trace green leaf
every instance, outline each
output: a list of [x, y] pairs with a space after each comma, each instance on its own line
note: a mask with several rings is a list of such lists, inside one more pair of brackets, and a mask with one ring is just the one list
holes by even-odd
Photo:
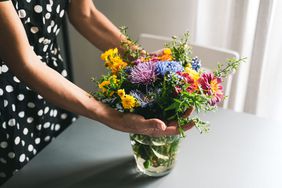
[[174, 109], [177, 109], [179, 107], [179, 103], [175, 102], [173, 103], [168, 107], [163, 110], [167, 111], [172, 110]]
[[143, 164], [144, 168], [147, 169], [151, 166], [151, 164], [150, 160], [146, 160]]

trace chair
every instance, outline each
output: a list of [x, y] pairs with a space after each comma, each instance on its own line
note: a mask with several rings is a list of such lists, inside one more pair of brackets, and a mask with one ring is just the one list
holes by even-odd
[[[202, 64], [205, 69], [211, 70], [215, 70], [217, 67], [217, 63], [219, 62], [223, 62], [228, 58], [233, 58], [231, 57], [239, 58], [239, 54], [237, 52], [225, 49], [213, 47], [194, 44], [190, 43], [193, 52], [193, 56], [198, 56], [201, 60]], [[171, 38], [167, 37], [154, 35], [143, 33], [139, 36], [139, 44], [148, 51], [151, 52], [156, 51], [163, 48], [165, 43], [166, 43], [172, 40]], [[229, 96], [231, 92], [232, 76], [229, 76], [224, 80], [223, 85], [225, 93], [225, 95]], [[228, 108], [228, 97], [220, 106], [224, 108]]]

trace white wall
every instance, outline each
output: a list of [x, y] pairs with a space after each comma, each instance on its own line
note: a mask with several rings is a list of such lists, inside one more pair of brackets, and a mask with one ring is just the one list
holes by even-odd
[[[94, 0], [96, 7], [102, 12], [117, 26], [128, 26], [129, 28], [128, 32], [133, 39], [137, 39], [140, 33], [148, 33], [166, 36], [179, 35], [183, 34], [186, 30], [190, 31], [193, 37], [194, 28], [196, 27], [195, 22], [195, 16], [197, 0]], [[93, 85], [89, 79], [93, 76], [98, 77], [106, 71], [99, 57], [100, 56], [100, 52], [82, 37], [71, 27], [70, 30], [71, 45], [73, 60], [74, 77], [76, 84], [88, 91], [93, 90]]]

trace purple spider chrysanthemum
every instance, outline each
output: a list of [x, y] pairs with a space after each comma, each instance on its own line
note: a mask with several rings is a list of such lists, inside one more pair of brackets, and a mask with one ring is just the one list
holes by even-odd
[[129, 76], [129, 80], [133, 83], [142, 84], [149, 84], [155, 81], [156, 77], [155, 68], [155, 63], [151, 62], [143, 62], [145, 63], [140, 63], [133, 67], [132, 66], [131, 72]]

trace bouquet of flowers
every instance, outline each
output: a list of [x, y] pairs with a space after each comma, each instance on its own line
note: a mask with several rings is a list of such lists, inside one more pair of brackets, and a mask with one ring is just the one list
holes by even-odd
[[[194, 108], [197, 113], [204, 111], [210, 111], [216, 109], [218, 103], [224, 100], [225, 97], [222, 85], [223, 78], [227, 76], [234, 70], [238, 68], [242, 59], [229, 59], [223, 64], [219, 64], [217, 70], [210, 72], [203, 70], [199, 57], [193, 57], [192, 48], [188, 45], [189, 33], [185, 33], [182, 37], [172, 37], [172, 41], [166, 44], [161, 53], [152, 54], [142, 53], [141, 49], [132, 49], [132, 44], [137, 45], [137, 43], [131, 40], [127, 35], [125, 30], [123, 30], [128, 42], [122, 42], [124, 51], [122, 56], [117, 48], [108, 50], [100, 56], [109, 70], [109, 74], [102, 76], [98, 82], [99, 91], [94, 93], [95, 98], [122, 112], [127, 112], [139, 114], [147, 118], [159, 118], [165, 122], [174, 120], [178, 122], [180, 137], [184, 137], [183, 125], [193, 122], [200, 132], [206, 132], [208, 129], [208, 123], [199, 119], [196, 114], [192, 117], [185, 118], [183, 115], [188, 109]], [[143, 172], [147, 169], [152, 168], [144, 173], [151, 175], [155, 172], [162, 174], [166, 173], [173, 165], [178, 144], [180, 138], [174, 136], [160, 137], [156, 138], [143, 135], [131, 134], [132, 145], [137, 163], [138, 168]]]

